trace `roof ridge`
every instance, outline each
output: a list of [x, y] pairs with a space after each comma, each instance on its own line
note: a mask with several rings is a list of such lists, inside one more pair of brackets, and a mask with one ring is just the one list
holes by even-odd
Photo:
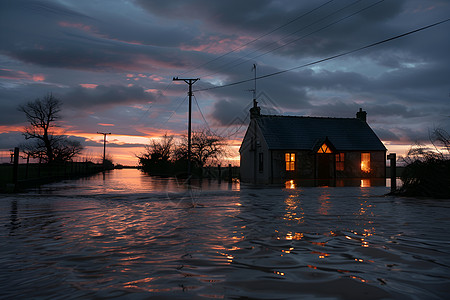
[[273, 117], [277, 118], [281, 117], [286, 118], [308, 118], [325, 119], [358, 119], [354, 117], [353, 118], [347, 117], [330, 117], [312, 116], [302, 116], [284, 115], [260, 115], [260, 117]]

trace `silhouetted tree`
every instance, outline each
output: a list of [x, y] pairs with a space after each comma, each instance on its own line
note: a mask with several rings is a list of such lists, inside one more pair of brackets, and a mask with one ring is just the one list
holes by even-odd
[[[192, 131], [191, 142], [191, 158], [195, 165], [201, 168], [208, 163], [219, 160], [221, 156], [225, 154], [225, 148], [226, 144], [223, 138], [219, 136], [212, 133], [206, 129], [201, 129], [203, 130]], [[182, 143], [176, 147], [174, 155], [176, 160], [187, 160], [187, 154], [188, 144], [187, 137], [185, 137]]]
[[60, 118], [61, 106], [61, 101], [50, 94], [41, 99], [37, 99], [24, 105], [20, 105], [17, 109], [25, 113], [29, 126], [25, 127], [23, 134], [26, 140], [31, 140], [22, 146], [24, 152], [34, 158], [41, 158], [50, 163], [56, 161], [67, 161], [80, 154], [83, 148], [80, 142], [68, 139], [65, 135], [56, 135], [53, 130], [57, 127], [56, 122]]
[[[406, 165], [401, 177], [403, 184], [399, 190], [398, 194], [409, 196], [422, 196], [438, 198], [450, 198], [450, 136], [444, 129], [435, 129], [430, 136], [430, 140], [435, 149], [429, 148], [420, 144], [412, 146], [404, 160]], [[448, 153], [444, 154], [445, 149]]]
[[145, 146], [145, 152], [139, 156], [138, 155], [139, 163], [145, 171], [159, 174], [168, 172], [171, 166], [171, 162], [170, 162], [173, 146], [174, 148], [173, 136], [169, 136], [166, 134], [159, 140], [152, 140], [150, 144]]
[[[173, 175], [186, 172], [187, 166], [187, 151], [188, 147], [187, 136], [179, 145], [175, 144], [173, 136], [168, 136], [166, 133], [161, 140], [152, 140], [150, 145], [145, 146], [146, 152], [138, 156], [139, 162], [143, 170], [151, 174], [164, 175]], [[201, 130], [193, 131], [191, 139], [192, 163], [193, 172], [201, 175], [201, 168], [205, 165], [219, 159], [225, 152], [225, 144], [224, 139], [211, 133], [205, 129]]]

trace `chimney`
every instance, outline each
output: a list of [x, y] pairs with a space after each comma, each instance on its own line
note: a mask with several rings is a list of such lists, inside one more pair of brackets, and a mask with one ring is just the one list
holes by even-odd
[[366, 121], [367, 117], [367, 112], [362, 110], [362, 108], [360, 108], [358, 112], [356, 114], [356, 118], [362, 120], [360, 121], [368, 122]]
[[258, 101], [257, 103], [256, 99], [253, 99], [253, 106], [250, 110], [250, 119], [252, 119], [260, 117], [261, 114], [260, 113], [261, 108], [257, 106]]

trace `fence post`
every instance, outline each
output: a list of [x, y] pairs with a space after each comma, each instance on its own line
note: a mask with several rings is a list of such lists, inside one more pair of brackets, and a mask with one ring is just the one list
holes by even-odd
[[13, 184], [15, 185], [15, 189], [17, 189], [18, 179], [18, 173], [19, 155], [19, 149], [20, 148], [16, 147], [14, 149], [14, 153], [13, 170]]
[[29, 166], [29, 162], [30, 154], [27, 154], [26, 163], [26, 169], [25, 178], [28, 179]]
[[397, 188], [396, 185], [396, 153], [392, 153], [387, 156], [387, 157], [390, 161], [390, 168], [391, 186], [391, 193], [395, 192]]

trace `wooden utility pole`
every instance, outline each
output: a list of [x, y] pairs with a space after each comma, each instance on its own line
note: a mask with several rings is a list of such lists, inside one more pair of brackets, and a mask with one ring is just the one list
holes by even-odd
[[193, 93], [192, 90], [192, 86], [196, 81], [200, 80], [199, 78], [191, 79], [181, 78], [175, 77], [174, 76], [173, 81], [183, 81], [188, 84], [189, 88], [188, 94], [189, 98], [188, 128], [188, 169], [187, 171], [188, 175], [188, 179], [191, 175], [191, 129], [192, 101], [192, 97]]
[[104, 144], [103, 151], [103, 167], [105, 167], [106, 155], [106, 136], [112, 134], [110, 133], [96, 132], [99, 134], [105, 135], [104, 136], [104, 141], [103, 139]]

